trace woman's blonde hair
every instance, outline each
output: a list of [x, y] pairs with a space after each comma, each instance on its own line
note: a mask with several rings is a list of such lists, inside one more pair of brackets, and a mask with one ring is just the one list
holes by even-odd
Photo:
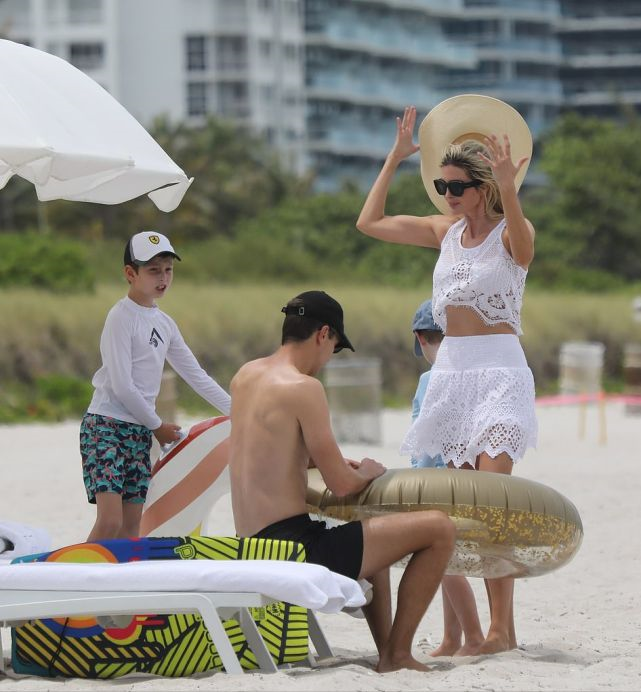
[[489, 164], [477, 155], [481, 153], [489, 157], [489, 151], [484, 145], [475, 140], [465, 140], [458, 144], [450, 144], [446, 149], [440, 162], [441, 167], [451, 165], [463, 169], [472, 180], [480, 181], [482, 185], [478, 188], [484, 196], [486, 213], [490, 216], [500, 216], [504, 214], [499, 189]]

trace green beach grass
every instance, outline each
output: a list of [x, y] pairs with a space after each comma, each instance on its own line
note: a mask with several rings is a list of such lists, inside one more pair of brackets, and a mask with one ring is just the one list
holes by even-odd
[[[410, 323], [417, 305], [429, 294], [429, 290], [392, 288], [384, 286], [296, 284], [284, 285], [237, 285], [191, 284], [179, 276], [160, 306], [176, 320], [186, 340], [205, 369], [225, 387], [242, 362], [269, 353], [280, 343], [281, 307], [291, 297], [309, 288], [323, 288], [344, 305], [346, 330], [358, 352], [337, 357], [378, 357], [382, 361], [384, 401], [386, 405], [409, 405], [419, 373], [425, 369], [425, 362], [413, 356]], [[101, 284], [93, 294], [61, 295], [33, 289], [9, 289], [0, 294], [0, 319], [5, 327], [0, 334], [0, 377], [7, 392], [17, 383], [32, 384], [39, 378], [59, 375], [88, 382], [99, 364], [99, 338], [107, 311], [126, 291], [125, 283]], [[616, 390], [622, 388], [622, 356], [625, 343], [641, 343], [641, 325], [633, 321], [632, 300], [639, 290], [602, 294], [561, 294], [527, 289], [524, 304], [522, 342], [540, 393], [555, 392], [557, 387], [559, 350], [565, 341], [599, 341], [606, 345], [604, 376], [607, 389]], [[197, 399], [180, 387], [181, 403], [191, 408]]]

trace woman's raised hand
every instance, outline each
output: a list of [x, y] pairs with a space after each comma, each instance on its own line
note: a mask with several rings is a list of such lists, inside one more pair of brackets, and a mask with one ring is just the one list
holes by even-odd
[[416, 109], [413, 105], [405, 108], [402, 119], [398, 116], [396, 119], [397, 130], [396, 139], [390, 152], [390, 156], [398, 160], [402, 160], [415, 153], [419, 150], [419, 146], [413, 142], [413, 136], [416, 119]]
[[504, 134], [502, 145], [496, 134], [485, 138], [484, 143], [490, 153], [489, 157], [479, 152], [479, 156], [491, 166], [494, 177], [499, 186], [506, 185], [513, 182], [518, 172], [524, 164], [528, 161], [528, 157], [524, 157], [514, 164], [511, 158], [511, 147], [508, 135]]

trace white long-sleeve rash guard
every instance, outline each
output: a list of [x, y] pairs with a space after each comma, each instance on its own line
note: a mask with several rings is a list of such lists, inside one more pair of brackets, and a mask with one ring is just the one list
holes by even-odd
[[204, 371], [185, 342], [175, 322], [157, 307], [144, 307], [125, 297], [113, 306], [106, 319], [100, 342], [100, 348], [103, 365], [95, 374], [92, 381], [95, 391], [87, 412], [143, 425], [154, 431], [162, 422], [155, 410], [156, 399], [159, 393], [165, 360], [169, 362], [175, 371], [203, 398], [225, 414], [229, 414], [231, 401], [229, 394]]

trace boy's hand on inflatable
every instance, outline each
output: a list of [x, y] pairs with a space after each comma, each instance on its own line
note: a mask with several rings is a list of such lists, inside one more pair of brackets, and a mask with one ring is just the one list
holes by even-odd
[[377, 478], [385, 473], [386, 469], [384, 465], [373, 459], [369, 458], [363, 458], [358, 468], [360, 475], [370, 480]]
[[165, 445], [170, 444], [180, 439], [181, 436], [180, 431], [180, 426], [172, 423], [162, 423], [157, 429], [153, 430], [153, 433], [160, 445]]

